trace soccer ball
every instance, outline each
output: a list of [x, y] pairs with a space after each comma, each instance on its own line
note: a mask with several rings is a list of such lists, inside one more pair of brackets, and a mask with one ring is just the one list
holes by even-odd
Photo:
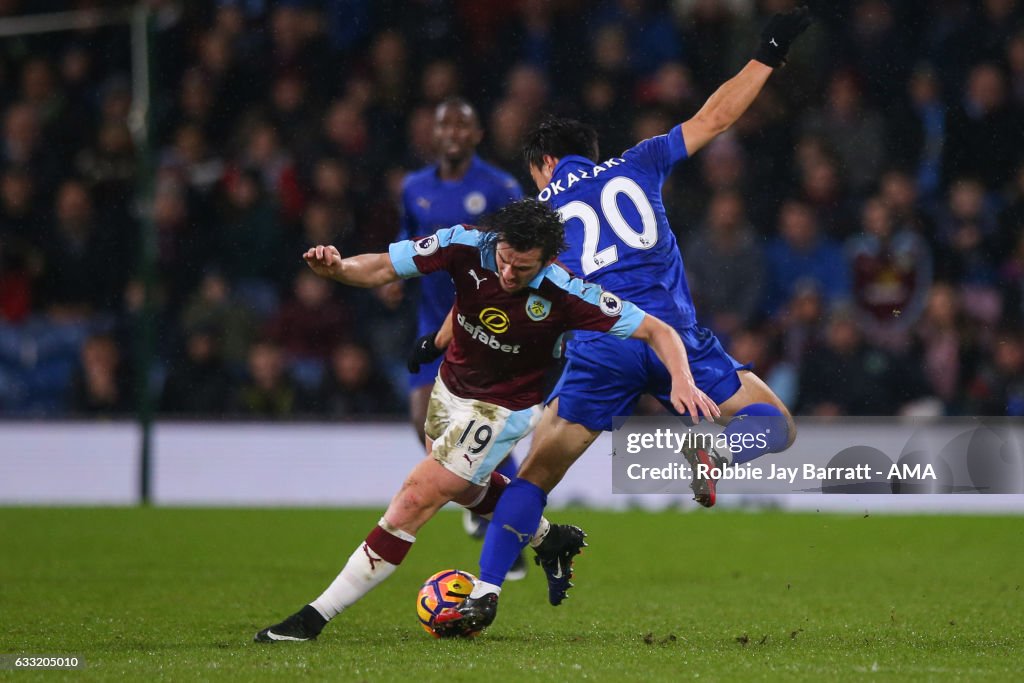
[[429, 633], [436, 638], [440, 637], [433, 627], [435, 617], [444, 609], [456, 607], [469, 596], [476, 581], [476, 577], [467, 572], [455, 569], [449, 569], [438, 572], [427, 579], [422, 586], [418, 594], [416, 608], [419, 621], [422, 627]]

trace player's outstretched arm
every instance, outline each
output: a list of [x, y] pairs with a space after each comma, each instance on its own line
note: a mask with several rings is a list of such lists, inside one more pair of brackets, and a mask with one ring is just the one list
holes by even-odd
[[387, 253], [365, 254], [343, 259], [337, 248], [331, 245], [316, 245], [303, 254], [303, 258], [312, 271], [322, 277], [332, 279], [347, 285], [366, 288], [375, 287], [394, 282], [400, 279]]
[[715, 418], [720, 417], [720, 411], [717, 405], [696, 386], [689, 366], [687, 354], [681, 338], [673, 328], [654, 316], [647, 314], [632, 336], [649, 344], [669, 371], [672, 383], [670, 400], [679, 413], [686, 413], [695, 419], [702, 417]]
[[692, 156], [718, 135], [729, 129], [749, 107], [760, 92], [774, 69], [783, 63], [791, 45], [810, 24], [811, 20], [809, 9], [803, 6], [784, 14], [777, 14], [769, 22], [762, 33], [760, 46], [753, 58], [738, 74], [718, 88], [694, 116], [681, 125], [688, 156]]

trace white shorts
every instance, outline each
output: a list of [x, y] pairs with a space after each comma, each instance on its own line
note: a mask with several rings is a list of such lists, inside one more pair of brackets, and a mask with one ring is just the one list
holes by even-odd
[[438, 376], [431, 393], [425, 425], [425, 433], [433, 442], [432, 456], [451, 472], [475, 484], [482, 485], [487, 483], [492, 472], [518, 442], [533, 431], [540, 419], [542, 411], [540, 404], [516, 411], [483, 401], [460, 398], [451, 393]]

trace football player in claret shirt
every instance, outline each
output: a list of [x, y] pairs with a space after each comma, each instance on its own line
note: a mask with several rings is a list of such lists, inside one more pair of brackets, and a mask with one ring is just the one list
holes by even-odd
[[[797, 430], [788, 410], [770, 388], [744, 365], [729, 356], [711, 331], [698, 325], [677, 244], [662, 203], [661, 186], [670, 170], [734, 124], [756, 98], [775, 68], [782, 64], [791, 44], [810, 24], [809, 9], [800, 7], [788, 13], [774, 15], [762, 33], [760, 46], [751, 61], [713, 94], [693, 118], [673, 127], [667, 134], [647, 139], [618, 156], [599, 162], [597, 136], [592, 127], [567, 119], [547, 119], [525, 139], [524, 154], [541, 199], [557, 210], [564, 221], [569, 248], [558, 257], [570, 270], [627, 298], [673, 327], [684, 340], [697, 386], [719, 406], [730, 444], [744, 444], [743, 448], [726, 452], [706, 451], [692, 443], [682, 451], [690, 466], [695, 500], [708, 508], [715, 503], [716, 479], [698, 475], [697, 465], [706, 465], [710, 472], [788, 448]], [[631, 414], [641, 393], [651, 393], [669, 408], [669, 378], [661, 363], [635, 342], [578, 332], [567, 347], [565, 369], [550, 398], [526, 459], [497, 507], [482, 548], [479, 579], [469, 598], [455, 608], [442, 611], [435, 619], [444, 635], [473, 635], [494, 621], [502, 582], [524, 543], [507, 529], [533, 528], [543, 509], [549, 493], [601, 431], [612, 430], [612, 417]]]
[[[394, 243], [386, 254], [367, 254], [343, 259], [333, 246], [316, 246], [305, 253], [306, 264], [318, 274], [352, 286], [371, 287], [444, 270], [455, 283], [456, 296], [452, 312], [453, 324], [442, 329], [438, 346], [446, 346], [446, 353], [432, 391], [426, 421], [426, 456], [410, 473], [376, 527], [354, 551], [342, 571], [322, 595], [295, 614], [255, 635], [258, 642], [315, 639], [325, 624], [390, 575], [404, 559], [421, 527], [450, 500], [488, 517], [510, 480], [493, 470], [515, 443], [531, 432], [540, 419], [544, 372], [552, 360], [552, 347], [567, 330], [586, 330], [645, 341], [662, 361], [672, 382], [668, 398], [678, 412], [718, 414], [715, 406], [694, 384], [681, 338], [672, 328], [611, 292], [571, 276], [553, 261], [564, 246], [564, 228], [556, 212], [534, 200], [520, 200], [504, 207], [491, 218], [485, 230], [458, 225], [413, 240]], [[568, 589], [568, 576], [560, 569], [584, 546], [582, 530], [573, 526], [551, 525], [541, 516], [534, 528], [522, 533], [523, 542], [533, 546], [549, 580], [549, 601], [558, 605]]]
[[[435, 111], [434, 140], [438, 155], [437, 162], [407, 175], [403, 185], [401, 223], [397, 241], [433, 234], [437, 230], [459, 224], [474, 224], [485, 214], [493, 213], [508, 203], [522, 197], [522, 189], [513, 177], [481, 159], [474, 153], [483, 135], [476, 110], [463, 99], [449, 99], [439, 105]], [[436, 334], [443, 324], [455, 298], [454, 284], [445, 272], [435, 272], [419, 280], [420, 296], [418, 305], [417, 338]], [[410, 379], [411, 420], [422, 442], [424, 436], [424, 421], [429, 396], [441, 362], [439, 357], [434, 361], [422, 363]], [[513, 465], [506, 474], [513, 476], [516, 470]]]
[[[417, 236], [426, 236], [451, 225], [476, 223], [484, 213], [493, 213], [508, 203], [522, 197], [521, 187], [513, 177], [481, 159], [475, 152], [484, 135], [478, 115], [472, 104], [460, 98], [449, 98], [437, 106], [434, 117], [433, 139], [437, 155], [436, 162], [408, 175], [403, 183], [400, 227], [397, 240], [407, 240]], [[410, 378], [409, 391], [410, 419], [422, 444], [425, 438], [424, 425], [430, 394], [440, 365], [442, 352], [433, 347], [432, 340], [444, 322], [454, 300], [454, 284], [445, 272], [437, 272], [420, 278], [417, 320], [417, 356], [409, 361]], [[464, 522], [467, 532], [481, 539], [487, 523], [467, 511]], [[495, 469], [511, 479], [518, 467], [511, 452]], [[521, 555], [509, 575], [508, 579], [523, 578], [526, 573], [526, 565]]]

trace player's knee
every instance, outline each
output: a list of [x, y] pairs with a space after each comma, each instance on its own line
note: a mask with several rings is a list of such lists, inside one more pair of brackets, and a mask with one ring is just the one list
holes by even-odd
[[754, 418], [753, 428], [760, 432], [767, 441], [766, 453], [775, 453], [783, 451], [790, 447], [795, 439], [795, 424], [789, 412], [781, 404], [769, 403], [754, 403], [745, 407], [738, 416], [746, 418]]
[[796, 440], [797, 430], [797, 426], [793, 417], [788, 411], [784, 411], [787, 427], [787, 439], [783, 450], [790, 448]]
[[438, 495], [437, 491], [427, 490], [422, 484], [411, 482], [407, 482], [403, 487], [399, 495], [398, 503], [400, 508], [408, 515], [416, 516], [432, 508], [436, 503], [435, 499]]

